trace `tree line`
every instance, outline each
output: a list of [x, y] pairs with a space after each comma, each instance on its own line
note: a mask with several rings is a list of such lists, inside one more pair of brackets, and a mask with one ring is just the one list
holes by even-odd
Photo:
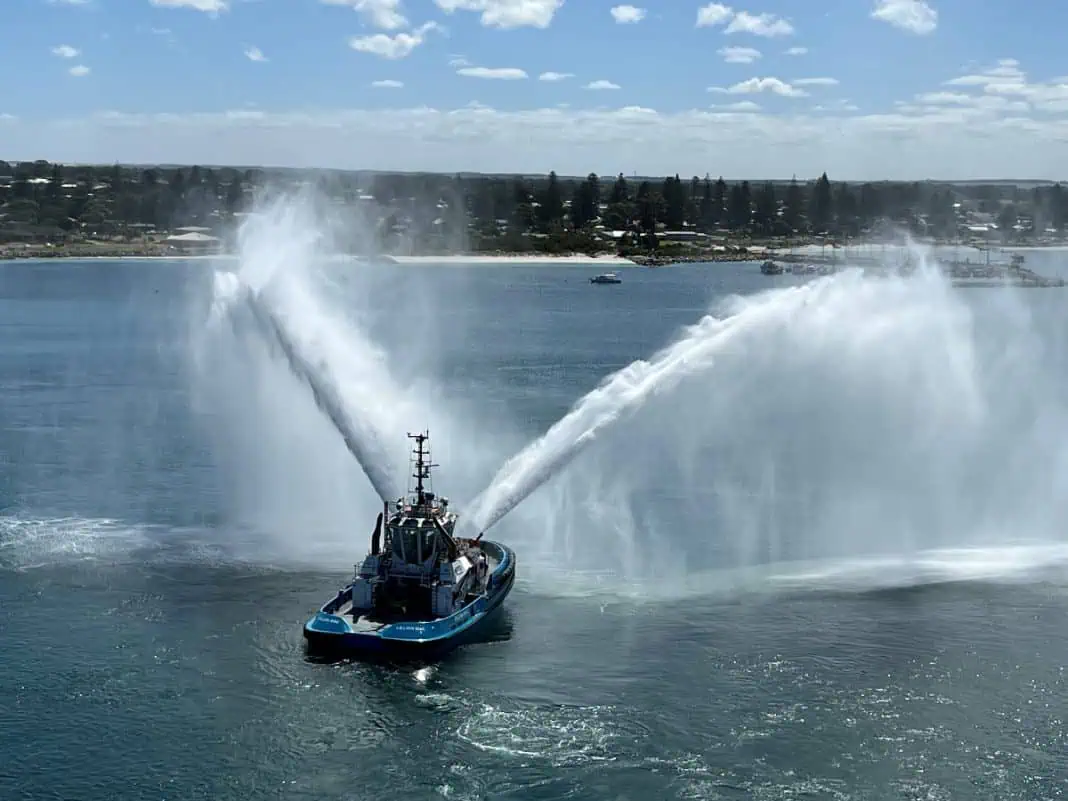
[[992, 222], [1000, 239], [1023, 240], [1068, 228], [1068, 196], [1059, 183], [1026, 188], [1004, 183], [832, 182], [825, 173], [811, 181], [748, 182], [706, 176], [653, 178], [601, 177], [524, 176], [413, 174], [185, 166], [66, 165], [45, 161], [0, 163], [0, 240], [144, 235], [197, 224], [221, 230], [250, 208], [265, 188], [287, 190], [310, 185], [337, 210], [359, 219], [361, 231], [372, 231], [376, 246], [389, 247], [402, 240], [429, 249], [530, 249], [532, 242], [578, 249], [613, 240], [653, 249], [665, 232], [720, 233], [758, 238], [823, 236], [838, 239], [871, 234], [886, 225], [944, 239], [961, 238]]

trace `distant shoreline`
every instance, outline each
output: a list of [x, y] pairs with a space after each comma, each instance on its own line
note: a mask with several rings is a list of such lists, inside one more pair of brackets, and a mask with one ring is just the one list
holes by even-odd
[[[586, 265], [611, 267], [616, 266], [636, 266], [637, 262], [628, 258], [611, 255], [588, 256], [584, 255], [551, 255], [532, 253], [491, 255], [482, 254], [425, 256], [392, 256], [366, 257], [339, 254], [326, 257], [330, 260], [363, 263], [462, 265], [552, 264]], [[142, 255], [125, 253], [63, 254], [52, 255], [0, 253], [0, 261], [91, 261], [95, 260], [168, 262], [173, 261], [234, 261], [240, 258], [235, 254]]]
[[[827, 257], [825, 248], [812, 243], [793, 247], [753, 246], [747, 252], [733, 249], [702, 252], [666, 250], [662, 253], [637, 254], [628, 257], [605, 253], [595, 255], [583, 254], [548, 254], [540, 252], [490, 253], [408, 256], [385, 254], [374, 256], [338, 254], [327, 257], [331, 260], [406, 265], [473, 265], [500, 266], [524, 264], [601, 266], [605, 267], [640, 266], [658, 267], [681, 263], [731, 263], [754, 262], [810, 255], [818, 259]], [[235, 253], [189, 254], [161, 252], [162, 248], [150, 245], [110, 245], [103, 244], [53, 248], [0, 246], [0, 261], [85, 261], [101, 259], [119, 261], [230, 261], [240, 258]], [[877, 244], [861, 243], [837, 247], [831, 252], [844, 261], [857, 256], [871, 257], [864, 251], [874, 251], [884, 246]], [[1033, 246], [1002, 246], [996, 249], [1006, 253], [1027, 252], [1068, 253], [1068, 244]], [[929, 243], [925, 245], [938, 252], [957, 249], [976, 250], [969, 247], [952, 243]], [[898, 249], [903, 245], [888, 245], [889, 248]]]

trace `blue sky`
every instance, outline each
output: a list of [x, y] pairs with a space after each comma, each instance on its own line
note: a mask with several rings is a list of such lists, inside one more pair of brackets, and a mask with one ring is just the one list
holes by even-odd
[[288, 163], [343, 167], [597, 172], [706, 173], [765, 178], [826, 171], [845, 177], [1065, 176], [1068, 165], [1068, 57], [1058, 41], [1068, 19], [1068, 6], [1051, 0], [1012, 5], [1006, 0], [769, 0], [749, 6], [681, 1], [626, 5], [600, 0], [10, 0], [1, 62], [20, 79], [8, 82], [0, 99], [0, 157], [88, 160]]

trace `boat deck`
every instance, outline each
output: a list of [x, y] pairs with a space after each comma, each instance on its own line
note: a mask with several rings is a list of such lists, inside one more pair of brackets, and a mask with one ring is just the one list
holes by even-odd
[[[352, 600], [348, 597], [334, 613], [349, 622], [355, 632], [372, 632], [377, 631], [389, 624], [403, 622], [421, 622], [422, 618], [399, 616], [386, 619], [375, 618], [367, 615], [360, 615], [353, 608]], [[487, 574], [491, 574], [499, 566], [499, 560], [487, 552], [486, 556], [488, 564]], [[469, 603], [475, 596], [468, 596], [464, 603]]]
[[376, 631], [387, 625], [387, 621], [381, 621], [373, 620], [355, 613], [353, 608], [351, 599], [345, 601], [335, 614], [347, 620], [355, 631], [360, 632], [369, 632]]

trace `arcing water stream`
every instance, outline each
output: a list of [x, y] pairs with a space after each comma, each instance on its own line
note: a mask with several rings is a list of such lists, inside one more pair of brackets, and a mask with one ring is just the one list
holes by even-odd
[[605, 379], [601, 385], [580, 399], [567, 414], [544, 434], [506, 462], [486, 489], [475, 500], [466, 523], [481, 531], [487, 530], [547, 481], [560, 472], [607, 428], [616, 424], [657, 394], [669, 392], [688, 377], [700, 374], [713, 367], [719, 354], [737, 339], [771, 327], [787, 325], [794, 314], [826, 289], [821, 284], [783, 290], [765, 303], [753, 305], [732, 316], [721, 319], [711, 315], [705, 317], [675, 342], [649, 360], [638, 360]]
[[[504, 464], [487, 489], [475, 501], [467, 523], [485, 531], [567, 465], [605, 431], [652, 400], [713, 369], [721, 355], [740, 349], [764, 356], [753, 346], [799, 337], [829, 337], [844, 349], [855, 348], [859, 342], [883, 345], [892, 336], [902, 347], [916, 348], [909, 363], [886, 365], [902, 372], [891, 377], [912, 386], [915, 380], [941, 380], [954, 398], [953, 406], [932, 407], [931, 414], [952, 414], [953, 420], [928, 420], [930, 435], [962, 425], [979, 426], [985, 411], [975, 375], [974, 355], [967, 346], [968, 317], [948, 299], [945, 282], [934, 269], [925, 269], [913, 281], [872, 281], [857, 273], [730, 301], [724, 316], [708, 315], [683, 333], [677, 341], [648, 360], [638, 360], [605, 379], [600, 386], [580, 399], [566, 416]], [[806, 355], [814, 340], [795, 342], [795, 354]], [[841, 325], [844, 336], [830, 328]]]
[[[329, 375], [327, 365], [316, 365], [301, 353], [263, 297], [245, 286], [237, 290], [243, 304], [267, 341], [279, 348], [292, 372], [308, 386], [317, 405], [334, 425], [349, 451], [364, 471], [372, 486], [383, 503], [390, 503], [401, 496], [401, 488], [396, 476], [388, 472], [390, 462], [377, 431], [368, 428], [361, 417], [351, 415], [339, 395], [336, 384]], [[231, 273], [219, 273], [216, 279], [227, 284], [238, 281], [237, 276]], [[239, 310], [235, 307], [230, 313], [237, 314]]]

